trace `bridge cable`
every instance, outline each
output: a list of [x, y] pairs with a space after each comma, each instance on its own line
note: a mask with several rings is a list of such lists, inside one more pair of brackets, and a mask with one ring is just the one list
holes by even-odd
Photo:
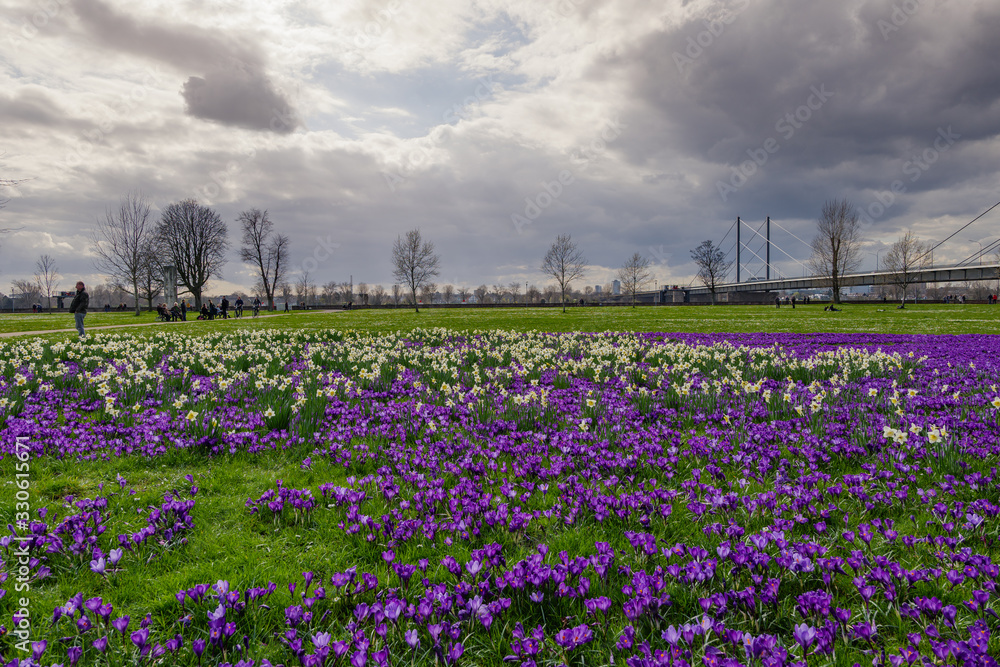
[[1000, 245], [1000, 239], [997, 239], [984, 247], [980, 250], [972, 254], [961, 261], [955, 266], [972, 266], [975, 261], [983, 257], [994, 249]]
[[770, 221], [780, 229], [784, 231], [790, 235], [794, 238], [810, 248], [812, 247], [811, 244], [804, 241], [793, 233], [786, 229], [778, 223], [773, 219]]
[[[805, 268], [810, 268], [809, 266], [792, 256], [772, 240], [771, 243], [772, 246], [783, 253], [790, 259], [798, 263]], [[776, 268], [772, 262], [772, 268], [775, 268], [777, 271], [777, 266]], [[776, 224], [773, 219], [772, 220], [772, 224]], [[762, 238], [764, 238], [763, 235]]]
[[923, 255], [919, 257], [915, 261], [919, 262], [920, 260], [929, 255], [936, 249], [952, 238], [977, 221], [995, 208], [1000, 206], [1000, 200], [992, 206], [969, 222], [964, 225], [947, 237], [932, 247]]

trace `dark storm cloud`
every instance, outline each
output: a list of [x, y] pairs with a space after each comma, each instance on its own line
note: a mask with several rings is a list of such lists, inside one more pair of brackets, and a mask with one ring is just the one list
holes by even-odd
[[[1000, 96], [1000, 4], [875, 0], [863, 3], [803, 3], [793, 0], [733, 0], [713, 14], [698, 18], [667, 32], [654, 33], [631, 51], [596, 67], [592, 75], [602, 79], [625, 75], [638, 102], [622, 119], [634, 129], [623, 136], [619, 147], [633, 164], [670, 159], [673, 151], [719, 166], [718, 178], [726, 181], [732, 168], [756, 156], [767, 159], [732, 200], [782, 206], [787, 214], [809, 216], [823, 199], [849, 192], [885, 188], [902, 174], [908, 161], [934, 145], [941, 129], [961, 137], [937, 156], [949, 167], [926, 170], [908, 191], [942, 188], [974, 177], [982, 162], [959, 157], [972, 142], [997, 136], [1000, 126], [995, 110]], [[716, 205], [733, 203], [716, 197]]]
[[99, 0], [77, 0], [73, 6], [82, 23], [92, 37], [103, 46], [167, 63], [182, 71], [201, 73], [189, 77], [181, 90], [189, 115], [238, 127], [287, 133], [293, 131], [298, 125], [291, 104], [274, 86], [265, 73], [266, 65], [260, 48], [247, 38], [222, 34], [218, 31], [190, 24], [146, 23], [120, 12]]
[[66, 120], [63, 112], [51, 97], [43, 91], [29, 88], [24, 88], [10, 95], [0, 94], [0, 116], [7, 125], [15, 124], [34, 125], [45, 127], [56, 127], [65, 124]]
[[192, 76], [185, 83], [181, 93], [185, 100], [188, 113], [196, 117], [245, 128], [287, 133], [291, 132], [299, 125], [288, 102], [273, 87], [269, 80], [258, 71], [239, 63], [234, 63], [229, 67], [212, 70], [202, 77]]

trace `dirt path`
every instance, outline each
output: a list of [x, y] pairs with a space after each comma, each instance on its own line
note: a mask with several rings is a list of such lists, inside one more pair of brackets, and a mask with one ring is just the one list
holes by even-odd
[[[130, 324], [92, 326], [85, 326], [85, 332], [112, 329], [151, 326], [163, 326], [167, 327], [187, 324], [198, 320], [194, 319], [180, 322], [150, 322]], [[67, 333], [75, 333], [75, 328], [71, 328], [64, 329], [56, 329], [33, 331], [23, 331], [0, 333], [0, 338]], [[257, 319], [283, 316], [286, 313], [275, 313], [268, 315], [259, 315]], [[325, 312], [347, 312], [343, 311], [331, 310]], [[247, 316], [241, 319], [255, 319]]]

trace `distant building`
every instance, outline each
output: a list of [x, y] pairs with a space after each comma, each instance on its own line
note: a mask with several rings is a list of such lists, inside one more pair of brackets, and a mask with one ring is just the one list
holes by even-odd
[[612, 283], [612, 294], [615, 296], [619, 296], [621, 293], [621, 284], [619, 280], [614, 280]]
[[600, 285], [595, 285], [595, 294], [599, 294], [598, 295], [602, 293], [602, 286]]

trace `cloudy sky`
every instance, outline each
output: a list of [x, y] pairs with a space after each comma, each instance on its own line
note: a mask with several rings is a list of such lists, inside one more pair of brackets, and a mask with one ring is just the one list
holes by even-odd
[[[545, 249], [558, 234], [572, 234], [593, 266], [585, 283], [602, 283], [634, 251], [650, 257], [658, 283], [689, 283], [694, 272], [688, 251], [706, 238], [731, 248], [736, 215], [756, 227], [771, 215], [777, 272], [799, 276], [822, 201], [846, 196], [864, 212], [870, 246], [866, 266], [906, 228], [926, 239], [940, 239], [1000, 199], [1000, 4], [994, 0], [751, 0], [652, 2], [648, 0], [372, 0], [131, 0], [0, 0], [0, 177], [23, 179], [0, 214], [0, 227], [20, 228], [1, 240], [0, 285], [31, 274], [39, 254], [54, 255], [67, 284], [79, 276], [99, 282], [88, 245], [94, 222], [127, 190], [140, 187], [157, 208], [192, 196], [215, 207], [230, 224], [231, 260], [213, 294], [253, 284], [249, 269], [238, 262], [236, 214], [249, 207], [265, 208], [291, 239], [295, 273], [309, 267], [317, 284], [348, 279], [391, 285], [390, 249], [395, 236], [417, 226], [436, 244], [442, 259], [441, 283], [546, 282], [537, 269]], [[1000, 216], [991, 214], [935, 254], [935, 262], [963, 257], [1000, 236]], [[745, 276], [761, 270], [748, 244]]]

